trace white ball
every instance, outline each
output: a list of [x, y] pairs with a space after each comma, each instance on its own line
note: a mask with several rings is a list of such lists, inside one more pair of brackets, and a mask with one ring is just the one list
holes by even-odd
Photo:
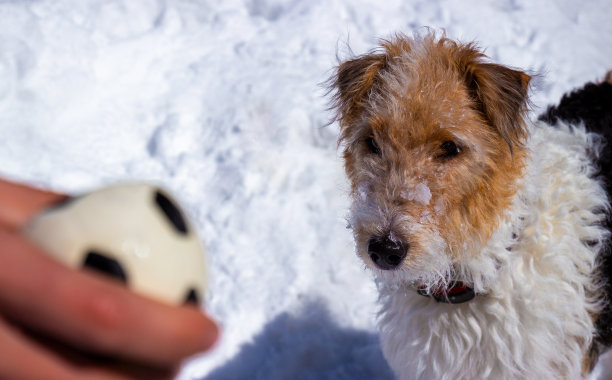
[[193, 227], [175, 201], [165, 192], [157, 187], [145, 184], [127, 184], [105, 188], [73, 198], [52, 207], [37, 216], [25, 227], [24, 232], [27, 237], [61, 261], [75, 268], [86, 267], [104, 272], [126, 283], [129, 288], [144, 295], [176, 304], [191, 302], [198, 304], [202, 302], [206, 289], [207, 275], [204, 249]]

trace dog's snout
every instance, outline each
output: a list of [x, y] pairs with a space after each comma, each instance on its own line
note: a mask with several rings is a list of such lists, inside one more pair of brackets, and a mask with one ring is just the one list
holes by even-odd
[[382, 237], [375, 237], [371, 239], [368, 244], [368, 254], [375, 265], [382, 269], [388, 270], [393, 269], [399, 266], [406, 256], [409, 248], [409, 244], [393, 239], [388, 236], [384, 236]]

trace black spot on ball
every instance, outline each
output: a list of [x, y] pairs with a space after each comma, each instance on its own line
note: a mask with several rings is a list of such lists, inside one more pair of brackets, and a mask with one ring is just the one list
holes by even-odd
[[184, 303], [187, 304], [191, 304], [197, 307], [200, 303], [200, 298], [197, 291], [193, 288], [191, 288], [185, 298]]
[[126, 274], [121, 265], [118, 261], [98, 251], [91, 250], [87, 254], [84, 261], [83, 266], [84, 268], [88, 268], [104, 274], [117, 279], [126, 284], [127, 284], [127, 278]]
[[61, 209], [66, 207], [70, 205], [76, 200], [80, 198], [81, 197], [75, 197], [69, 196], [49, 206], [46, 210], [47, 211], [52, 211]]
[[184, 217], [180, 211], [172, 201], [158, 190], [155, 195], [155, 201], [171, 223], [180, 234], [185, 235], [187, 234], [187, 228]]

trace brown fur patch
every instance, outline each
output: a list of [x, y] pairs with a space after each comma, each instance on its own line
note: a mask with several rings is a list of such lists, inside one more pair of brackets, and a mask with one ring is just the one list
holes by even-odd
[[593, 370], [598, 361], [600, 353], [598, 349], [595, 345], [592, 345], [583, 358], [582, 365], [582, 374], [585, 378]]

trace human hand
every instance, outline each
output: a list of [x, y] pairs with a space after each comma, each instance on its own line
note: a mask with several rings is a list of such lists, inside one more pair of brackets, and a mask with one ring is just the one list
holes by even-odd
[[195, 308], [187, 306], [171, 306], [142, 297], [95, 273], [73, 270], [57, 262], [21, 236], [18, 231], [29, 219], [48, 206], [62, 200], [66, 196], [37, 190], [0, 180], [0, 379], [154, 379], [171, 378], [183, 359], [213, 346], [218, 336], [218, 329], [214, 322]]

